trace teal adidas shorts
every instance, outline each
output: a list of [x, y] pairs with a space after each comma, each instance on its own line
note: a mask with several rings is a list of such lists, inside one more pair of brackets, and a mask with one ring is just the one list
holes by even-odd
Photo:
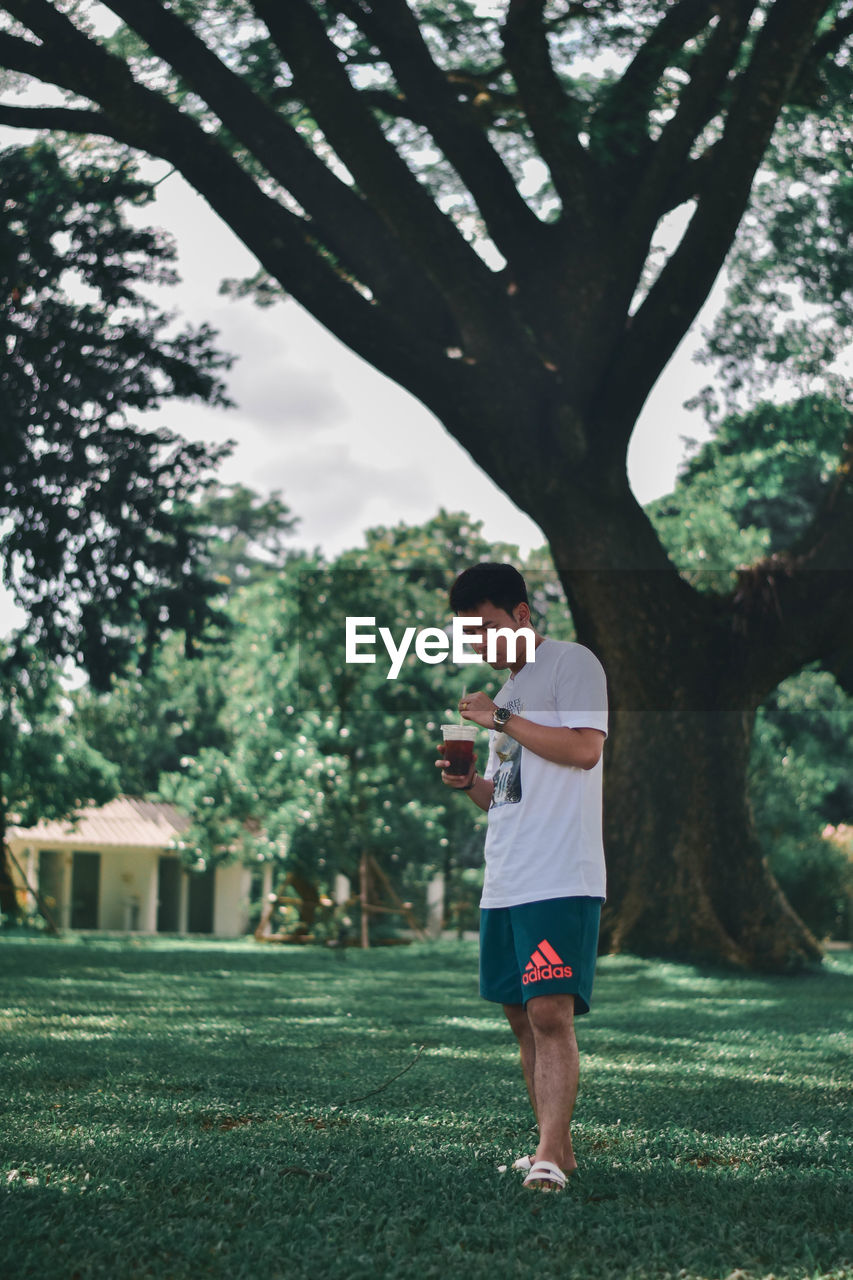
[[503, 908], [482, 908], [480, 918], [480, 994], [484, 999], [503, 1004], [523, 1004], [537, 995], [574, 994], [576, 1014], [589, 1013], [596, 960], [602, 898], [566, 897], [539, 901]]

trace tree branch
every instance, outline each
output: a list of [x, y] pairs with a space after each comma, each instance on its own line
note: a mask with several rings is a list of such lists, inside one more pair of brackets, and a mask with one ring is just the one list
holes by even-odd
[[598, 409], [611, 424], [621, 423], [619, 430], [625, 448], [633, 425], [649, 391], [707, 297], [724, 260], [749, 199], [753, 179], [775, 125], [810, 46], [816, 25], [829, 0], [777, 0], [759, 35], [749, 64], [738, 80], [721, 139], [714, 148], [714, 162], [707, 171], [704, 189], [689, 227], [635, 316], [628, 322], [621, 345], [608, 371], [608, 384]]
[[521, 103], [541, 155], [548, 167], [565, 212], [575, 224], [571, 229], [577, 231], [577, 222], [587, 226], [594, 216], [588, 196], [592, 165], [578, 138], [578, 107], [562, 86], [551, 60], [543, 14], [545, 0], [510, 0], [503, 32], [503, 40], [508, 64], [519, 92]]
[[652, 106], [654, 91], [668, 65], [685, 44], [704, 29], [719, 6], [719, 0], [677, 0], [638, 51], [633, 60], [621, 77], [610, 89], [594, 114], [590, 126], [591, 151], [604, 153], [609, 162], [637, 155], [648, 140], [648, 116]]
[[716, 142], [694, 160], [688, 162], [670, 185], [667, 196], [661, 203], [661, 212], [662, 216], [690, 200], [697, 199], [704, 193], [709, 177], [713, 174], [719, 142]]
[[106, 0], [110, 8], [211, 107], [228, 130], [249, 150], [308, 213], [317, 235], [357, 280], [369, 286], [374, 296], [397, 308], [403, 316], [410, 313], [413, 301], [418, 308], [421, 331], [448, 346], [455, 340], [448, 311], [421, 271], [416, 271], [370, 207], [349, 186], [334, 175], [291, 126], [229, 69], [176, 13], [150, 0]]
[[[419, 112], [408, 98], [389, 89], [376, 89], [364, 88], [359, 91], [360, 98], [370, 107], [391, 118], [407, 120], [424, 128], [428, 128], [427, 118]], [[470, 111], [481, 120], [483, 129], [491, 128], [499, 132], [515, 131], [506, 121], [498, 123], [499, 118], [511, 111], [520, 111], [520, 104], [514, 95], [494, 93], [484, 89], [469, 106]], [[273, 99], [277, 102], [297, 102], [301, 100], [292, 91], [283, 91]], [[537, 225], [535, 231], [541, 232], [543, 226], [535, 219]]]
[[675, 114], [665, 127], [649, 155], [630, 214], [632, 224], [640, 231], [640, 241], [645, 252], [647, 239], [663, 212], [662, 194], [668, 192], [674, 179], [684, 168], [694, 143], [719, 107], [720, 95], [744, 39], [756, 0], [732, 0], [730, 9], [722, 13], [704, 48], [691, 63], [689, 83], [685, 87]]
[[[15, 128], [34, 129], [43, 129], [74, 134], [90, 134], [104, 136], [129, 145], [134, 145], [132, 139], [122, 131], [120, 127], [104, 113], [94, 110], [67, 108], [55, 106], [16, 107], [0, 103], [0, 124]], [[4, 62], [0, 53], [0, 63]]]
[[45, 83], [52, 83], [63, 88], [71, 87], [58, 77], [60, 69], [41, 44], [0, 32], [0, 65], [10, 70], [28, 75]]
[[354, 177], [356, 184], [403, 245], [434, 281], [459, 322], [463, 348], [478, 350], [492, 332], [494, 316], [502, 300], [497, 282], [481, 260], [435, 203], [387, 139], [366, 104], [352, 85], [318, 15], [307, 0], [289, 0], [285, 6], [274, 0], [252, 0], [252, 8], [265, 25], [291, 69], [296, 89], [313, 114], [330, 144]]
[[837, 20], [815, 43], [812, 52], [806, 61], [806, 70], [817, 68], [823, 60], [840, 50], [853, 34], [853, 11], [844, 18]]
[[388, 59], [397, 82], [412, 109], [415, 118], [422, 122], [472, 195], [499, 250], [509, 262], [532, 250], [531, 240], [537, 245], [544, 228], [519, 194], [512, 177], [468, 105], [461, 103], [448, 76], [435, 65], [416, 18], [404, 0], [386, 0], [379, 10], [358, 0], [338, 0], [337, 7], [351, 19]]
[[823, 95], [825, 88], [822, 78], [822, 72], [827, 63], [832, 64], [833, 56], [840, 52], [853, 34], [853, 11], [843, 19], [837, 20], [815, 43], [810, 53], [803, 64], [791, 100], [797, 105], [815, 105]]
[[836, 473], [809, 529], [790, 550], [773, 556], [743, 571], [733, 602], [735, 627], [749, 640], [750, 676], [759, 702], [782, 680], [813, 661], [820, 661], [848, 687], [853, 673], [853, 463], [853, 426], [845, 443]]
[[82, 32], [45, 0], [5, 0], [5, 7], [43, 41], [26, 70], [100, 104], [109, 115], [113, 131], [120, 130], [123, 141], [172, 163], [206, 200], [289, 293], [359, 355], [418, 394], [432, 384], [435, 358], [445, 354], [424, 342], [415, 325], [410, 328], [399, 315], [389, 317], [339, 276], [318, 250], [311, 224], [290, 212], [260, 190], [220, 141], [158, 94], [137, 83], [126, 65]]

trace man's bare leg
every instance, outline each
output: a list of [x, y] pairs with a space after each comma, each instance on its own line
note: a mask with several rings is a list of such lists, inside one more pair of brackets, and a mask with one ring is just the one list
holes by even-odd
[[574, 1028], [574, 996], [566, 994], [531, 997], [525, 1009], [532, 1030], [535, 1050], [534, 1089], [540, 1137], [535, 1159], [549, 1161], [561, 1167], [573, 1170], [576, 1166], [571, 1144], [570, 1128], [572, 1114], [577, 1094], [579, 1070], [578, 1051]]
[[538, 1124], [538, 1119], [534, 1086], [535, 1058], [535, 1044], [532, 1031], [524, 1005], [520, 1004], [503, 1005], [504, 1012], [519, 1045], [521, 1064], [524, 1078], [534, 1115]]
[[[570, 1174], [577, 1166], [572, 1147], [570, 1124], [578, 1083], [578, 1056], [573, 1024], [574, 1000], [572, 996], [534, 997], [537, 1003], [544, 1004], [535, 1020], [537, 1031], [529, 1015], [533, 1001], [526, 1005], [503, 1005], [504, 1011], [519, 1044], [522, 1068], [534, 1115], [539, 1126], [540, 1138], [535, 1158], [550, 1160]], [[557, 1040], [563, 1041], [563, 1052], [554, 1052], [545, 1025], [553, 1023], [555, 1012], [557, 1016]], [[557, 1145], [559, 1156], [543, 1154], [547, 1143], [548, 1151]], [[561, 1002], [553, 1012], [548, 1010], [552, 1001]], [[542, 1044], [543, 1062], [539, 1062], [538, 1044]], [[543, 1118], [547, 1127], [547, 1137], [543, 1132]]]

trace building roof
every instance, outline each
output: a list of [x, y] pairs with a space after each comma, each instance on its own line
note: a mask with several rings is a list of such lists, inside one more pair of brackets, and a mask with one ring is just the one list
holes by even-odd
[[17, 844], [48, 846], [55, 845], [82, 847], [108, 846], [112, 847], [165, 848], [191, 824], [189, 818], [169, 803], [120, 796], [100, 807], [91, 806], [79, 812], [76, 821], [46, 821], [29, 828], [10, 826], [6, 837]]

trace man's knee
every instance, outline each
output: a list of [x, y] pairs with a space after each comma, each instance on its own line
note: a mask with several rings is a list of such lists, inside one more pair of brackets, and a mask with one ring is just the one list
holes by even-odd
[[574, 994], [555, 994], [532, 997], [525, 1007], [526, 1018], [535, 1036], [546, 1036], [567, 1034], [573, 1030], [574, 1008]]
[[530, 1034], [530, 1026], [524, 1004], [503, 1004], [503, 1010], [513, 1032], [519, 1040]]

